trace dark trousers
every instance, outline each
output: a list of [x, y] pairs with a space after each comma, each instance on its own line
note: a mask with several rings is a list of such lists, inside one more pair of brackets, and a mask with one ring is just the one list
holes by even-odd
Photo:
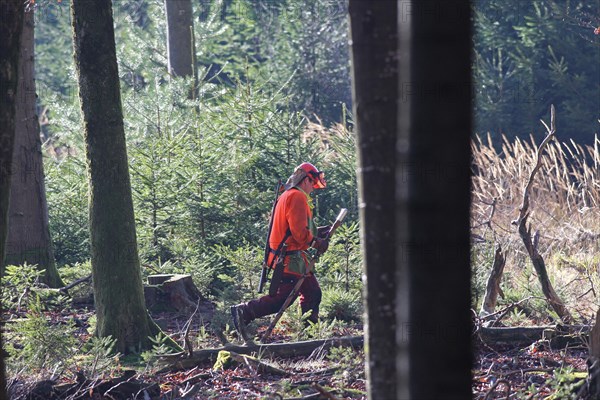
[[[250, 318], [245, 322], [249, 322], [253, 319], [276, 313], [280, 310], [287, 298], [294, 288], [299, 277], [292, 275], [284, 274], [280, 285], [275, 296], [266, 295], [246, 303], [247, 310]], [[321, 289], [315, 276], [311, 272], [304, 280], [298, 292], [303, 315], [310, 310], [312, 312], [308, 320], [314, 322], [318, 322], [319, 306], [322, 295]]]

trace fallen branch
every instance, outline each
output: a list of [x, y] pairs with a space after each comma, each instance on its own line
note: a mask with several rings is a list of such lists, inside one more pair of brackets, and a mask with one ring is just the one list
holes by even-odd
[[91, 280], [92, 279], [92, 275], [91, 274], [87, 276], [79, 279], [78, 279], [71, 283], [61, 288], [56, 289], [60, 292], [66, 293], [71, 289], [76, 286], [80, 284]]
[[347, 346], [355, 348], [362, 348], [364, 341], [363, 336], [353, 336], [349, 337], [341, 337], [328, 339], [286, 343], [259, 344], [255, 343], [248, 343], [245, 345], [240, 345], [228, 344], [220, 348], [210, 349], [202, 349], [195, 352], [193, 358], [182, 358], [176, 361], [170, 361], [169, 365], [158, 372], [169, 372], [191, 368], [201, 363], [210, 362], [215, 362], [220, 351], [228, 351], [240, 354], [250, 354], [255, 353], [264, 356], [289, 357], [310, 355], [315, 349], [322, 347], [324, 350], [334, 347], [340, 347]]
[[539, 340], [544, 339], [549, 341], [550, 346], [557, 348], [561, 348], [574, 345], [580, 346], [584, 346], [591, 330], [591, 326], [587, 325], [565, 325], [563, 326], [543, 326], [521, 327], [480, 327], [477, 331], [478, 338], [485, 343], [508, 344], [515, 346], [527, 346]]
[[287, 376], [291, 374], [291, 373], [281, 369], [275, 367], [265, 363], [256, 358], [246, 355], [239, 354], [231, 351], [229, 351], [229, 354], [233, 360], [241, 364], [245, 365], [254, 373], [264, 373], [283, 376]]

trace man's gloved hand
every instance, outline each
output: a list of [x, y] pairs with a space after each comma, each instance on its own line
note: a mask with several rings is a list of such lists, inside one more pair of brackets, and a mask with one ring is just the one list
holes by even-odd
[[331, 225], [326, 225], [328, 226], [322, 226], [317, 228], [317, 237], [320, 238], [326, 238], [326, 237], [329, 232], [331, 228]]
[[325, 253], [327, 251], [329, 244], [329, 239], [325, 239], [317, 237], [316, 236], [313, 240], [311, 247], [312, 247], [317, 250], [318, 253], [321, 254]]

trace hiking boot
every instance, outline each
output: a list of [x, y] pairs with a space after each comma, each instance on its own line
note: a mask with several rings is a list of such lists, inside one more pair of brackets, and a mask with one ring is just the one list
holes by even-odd
[[246, 326], [251, 321], [247, 316], [248, 312], [245, 309], [246, 306], [243, 304], [235, 305], [230, 307], [233, 323], [236, 330], [246, 343], [252, 341], [252, 338], [250, 338], [246, 330]]

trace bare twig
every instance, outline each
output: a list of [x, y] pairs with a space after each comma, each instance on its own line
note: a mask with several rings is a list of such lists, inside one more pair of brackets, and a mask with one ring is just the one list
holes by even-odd
[[184, 342], [184, 346], [187, 350], [188, 351], [188, 355], [190, 358], [193, 357], [193, 347], [189, 339], [189, 334], [194, 316], [195, 316], [199, 308], [200, 304], [200, 299], [199, 299], [196, 305], [196, 307], [194, 311], [184, 326], [185, 326]]
[[26, 287], [23, 292], [19, 297], [17, 304], [17, 312], [21, 312], [21, 304], [24, 297], [29, 294], [30, 290], [30, 287]]
[[531, 189], [533, 185], [534, 179], [537, 172], [541, 166], [542, 162], [542, 155], [543, 151], [546, 146], [554, 136], [556, 132], [555, 125], [555, 110], [554, 105], [551, 105], [551, 128], [548, 127], [542, 119], [541, 121], [547, 129], [547, 134], [546, 136], [538, 148], [536, 154], [536, 163], [529, 176], [529, 178], [523, 193], [523, 197], [519, 217], [513, 221], [513, 225], [519, 225], [527, 215], [529, 206], [529, 198]]

